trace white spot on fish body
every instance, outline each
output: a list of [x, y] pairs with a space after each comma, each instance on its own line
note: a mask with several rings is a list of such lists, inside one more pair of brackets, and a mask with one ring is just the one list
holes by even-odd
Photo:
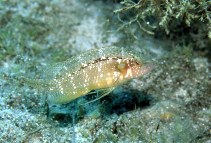
[[[121, 74], [119, 72], [115, 71], [113, 75], [114, 75], [114, 78], [119, 78], [117, 77]], [[110, 76], [110, 73], [109, 74]]]
[[103, 56], [104, 57], [99, 58], [102, 60], [105, 60], [107, 58]]
[[60, 91], [63, 95], [64, 94], [63, 89], [64, 88], [60, 87]]
[[122, 59], [118, 59], [117, 62], [120, 63], [121, 63]]

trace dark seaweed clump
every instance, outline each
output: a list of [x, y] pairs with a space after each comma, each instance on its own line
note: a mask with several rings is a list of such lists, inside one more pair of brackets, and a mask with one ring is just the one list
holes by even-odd
[[132, 33], [131, 36], [132, 38], [134, 34], [144, 31], [148, 35], [152, 35], [153, 37], [158, 39], [174, 41], [174, 45], [190, 45], [193, 49], [202, 51], [207, 54], [210, 50], [211, 40], [211, 14], [210, 16], [211, 9], [211, 5], [210, 1], [206, 0], [193, 0], [195, 1], [187, 0], [173, 0], [169, 1], [163, 0], [154, 0], [150, 1], [144, 0], [124, 0], [119, 3], [123, 6], [115, 11], [119, 18], [120, 24], [119, 30], [124, 30], [129, 29], [126, 27], [131, 27], [131, 25], [135, 25], [137, 30], [132, 30], [134, 31], [125, 33]]

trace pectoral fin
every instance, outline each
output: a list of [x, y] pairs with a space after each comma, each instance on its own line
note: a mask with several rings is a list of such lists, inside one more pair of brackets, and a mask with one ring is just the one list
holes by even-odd
[[82, 105], [85, 105], [96, 101], [102, 98], [110, 93], [114, 90], [114, 87], [110, 88], [101, 89], [97, 91], [96, 90], [97, 96], [97, 98], [88, 102], [84, 104], [80, 104]]

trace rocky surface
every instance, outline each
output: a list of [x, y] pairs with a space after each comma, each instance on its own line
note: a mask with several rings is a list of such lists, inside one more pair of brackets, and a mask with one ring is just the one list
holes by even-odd
[[[168, 48], [169, 41], [159, 41], [153, 38], [149, 38], [143, 33], [132, 38], [128, 37], [126, 31], [117, 31], [118, 19], [112, 12], [120, 6], [116, 3], [98, 1], [72, 0], [34, 1], [36, 0], [24, 1], [18, 0], [16, 1], [4, 1], [0, 2], [1, 15], [0, 20], [0, 91], [0, 142], [29, 142], [40, 143], [44, 142], [49, 143], [73, 142], [82, 143], [92, 142], [97, 143], [115, 142], [122, 143], [135, 142], [133, 143], [141, 142], [145, 143], [152, 142], [175, 142], [179, 143], [194, 142], [200, 143], [201, 142], [210, 143], [211, 131], [211, 97], [210, 62], [207, 57], [197, 54], [189, 48], [177, 47], [173, 50]], [[91, 48], [114, 45], [121, 47], [127, 46], [145, 50], [151, 54], [156, 63], [157, 67], [149, 74], [118, 87], [109, 95], [93, 103], [81, 105], [95, 98], [95, 95], [86, 96], [65, 105], [50, 105], [46, 104], [45, 98], [48, 93], [44, 91], [39, 91], [30, 87], [19, 80], [19, 77], [24, 76], [36, 79], [45, 76], [42, 71], [51, 64], [65, 60], [78, 53], [83, 52]]]

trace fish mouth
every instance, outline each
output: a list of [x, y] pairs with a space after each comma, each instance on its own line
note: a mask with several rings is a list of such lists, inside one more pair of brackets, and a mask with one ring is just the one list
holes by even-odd
[[149, 73], [154, 69], [157, 67], [155, 63], [153, 62], [146, 62], [140, 67], [140, 71], [139, 75], [141, 76]]

